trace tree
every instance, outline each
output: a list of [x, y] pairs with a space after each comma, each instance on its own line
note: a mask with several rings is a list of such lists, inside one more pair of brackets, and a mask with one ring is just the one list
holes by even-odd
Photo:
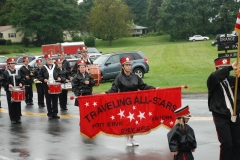
[[26, 37], [36, 35], [36, 41], [38, 45], [45, 44], [61, 42], [63, 41], [63, 30], [72, 30], [77, 29], [78, 23], [78, 15], [77, 0], [39, 0], [35, 1], [31, 0], [19, 0], [14, 3], [13, 13], [12, 11], [11, 16], [11, 24], [18, 26], [19, 30], [23, 32]]
[[128, 36], [130, 32], [130, 28], [132, 23], [129, 20], [129, 7], [121, 0], [96, 0], [93, 7], [92, 7], [90, 12], [88, 21], [88, 25], [94, 36], [101, 38], [105, 40], [109, 40], [109, 44], [112, 45], [112, 41], [117, 38], [124, 36]]
[[195, 0], [163, 0], [163, 2], [160, 8], [159, 9], [159, 15], [160, 19], [159, 19], [158, 23], [160, 27], [159, 29], [163, 30], [166, 32], [170, 34], [170, 40], [173, 41], [184, 39], [188, 38], [194, 31], [194, 27], [197, 21], [196, 15], [196, 11], [194, 7], [195, 5]]
[[84, 0], [84, 1], [80, 3], [78, 9], [79, 7], [79, 13], [80, 17], [79, 21], [80, 23], [79, 30], [82, 31], [89, 31], [89, 28], [87, 26], [87, 21], [89, 14], [90, 11], [93, 5], [93, 0]]
[[148, 21], [146, 16], [147, 10], [148, 4], [149, 6], [149, 0], [125, 0], [126, 4], [130, 7], [130, 13], [134, 14], [134, 23], [138, 25], [147, 26], [149, 25], [149, 21]]
[[158, 9], [161, 5], [162, 4], [162, 0], [150, 0], [147, 10], [147, 19], [149, 22], [149, 29], [154, 31], [155, 33], [157, 30], [157, 22], [159, 18]]
[[17, 1], [15, 0], [7, 0], [9, 1], [4, 0], [0, 0], [0, 26], [9, 25], [10, 25], [9, 19], [10, 15], [10, 14], [12, 11], [12, 9], [14, 1]]

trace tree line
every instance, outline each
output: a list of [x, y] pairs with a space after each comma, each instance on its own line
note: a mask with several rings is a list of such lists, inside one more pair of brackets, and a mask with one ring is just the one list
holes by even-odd
[[165, 33], [170, 35], [170, 41], [175, 41], [185, 39], [195, 34], [208, 35], [212, 35], [222, 33], [229, 33], [234, 30], [234, 27], [240, 6], [238, 0], [85, 0], [78, 4], [77, 0], [0, 0], [0, 26], [9, 25], [17, 26], [18, 30], [23, 32], [26, 38], [35, 35], [35, 41], [38, 45], [61, 42], [63, 41], [63, 30], [72, 31], [72, 37], [76, 36], [76, 31], [86, 32], [93, 36], [104, 40], [108, 40], [111, 46], [112, 40], [122, 37], [130, 36], [130, 30], [134, 24], [147, 27], [149, 32], [160, 33]]

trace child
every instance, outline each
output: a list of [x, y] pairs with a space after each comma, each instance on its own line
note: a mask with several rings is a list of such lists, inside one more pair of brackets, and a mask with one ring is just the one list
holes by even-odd
[[197, 145], [194, 132], [192, 128], [187, 124], [186, 124], [189, 120], [191, 116], [190, 114], [189, 107], [190, 106], [184, 106], [186, 107], [182, 107], [174, 111], [175, 114], [177, 119], [176, 121], [176, 125], [169, 131], [167, 135], [168, 139], [169, 146], [170, 150], [174, 156], [174, 160], [193, 160], [194, 158], [192, 152], [194, 152], [197, 146]]

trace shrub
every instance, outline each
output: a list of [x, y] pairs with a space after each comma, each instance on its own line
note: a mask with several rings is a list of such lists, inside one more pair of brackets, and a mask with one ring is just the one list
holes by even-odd
[[23, 53], [28, 52], [28, 49], [24, 48], [19, 48], [19, 49], [12, 51], [15, 53]]
[[74, 36], [72, 39], [73, 42], [79, 42], [83, 41], [82, 37], [78, 36]]
[[5, 49], [1, 50], [0, 49], [0, 54], [5, 55], [6, 54], [10, 54], [11, 52], [9, 50]]
[[6, 41], [6, 45], [12, 45], [12, 41], [10, 39]]
[[91, 36], [87, 37], [84, 39], [84, 41], [85, 45], [89, 47], [94, 47], [95, 45], [95, 38]]
[[0, 39], [0, 45], [6, 45], [6, 40], [4, 39]]

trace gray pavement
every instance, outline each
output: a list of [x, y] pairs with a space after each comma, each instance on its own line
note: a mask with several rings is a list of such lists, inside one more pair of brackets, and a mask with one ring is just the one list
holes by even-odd
[[[148, 134], [135, 136], [135, 138], [141, 145], [137, 147], [126, 147], [124, 143], [124, 137], [114, 137], [101, 134], [99, 136], [92, 140], [87, 139], [80, 135], [79, 120], [79, 109], [73, 105], [74, 101], [68, 100], [68, 111], [59, 111], [60, 119], [48, 120], [46, 113], [46, 108], [38, 108], [36, 97], [36, 93], [34, 93], [34, 106], [25, 106], [25, 102], [22, 102], [22, 124], [11, 124], [9, 119], [6, 100], [5, 96], [1, 96], [2, 106], [0, 110], [0, 160], [73, 160], [169, 160], [173, 159], [168, 147], [167, 139], [166, 135], [169, 130], [163, 127], [160, 127]], [[206, 94], [200, 95], [183, 95], [182, 101], [183, 105], [189, 104], [193, 117], [188, 124], [194, 129], [197, 140], [198, 147], [194, 153], [195, 160], [217, 160], [219, 153], [219, 144], [213, 122], [211, 117], [211, 113], [208, 110], [207, 105]]]

